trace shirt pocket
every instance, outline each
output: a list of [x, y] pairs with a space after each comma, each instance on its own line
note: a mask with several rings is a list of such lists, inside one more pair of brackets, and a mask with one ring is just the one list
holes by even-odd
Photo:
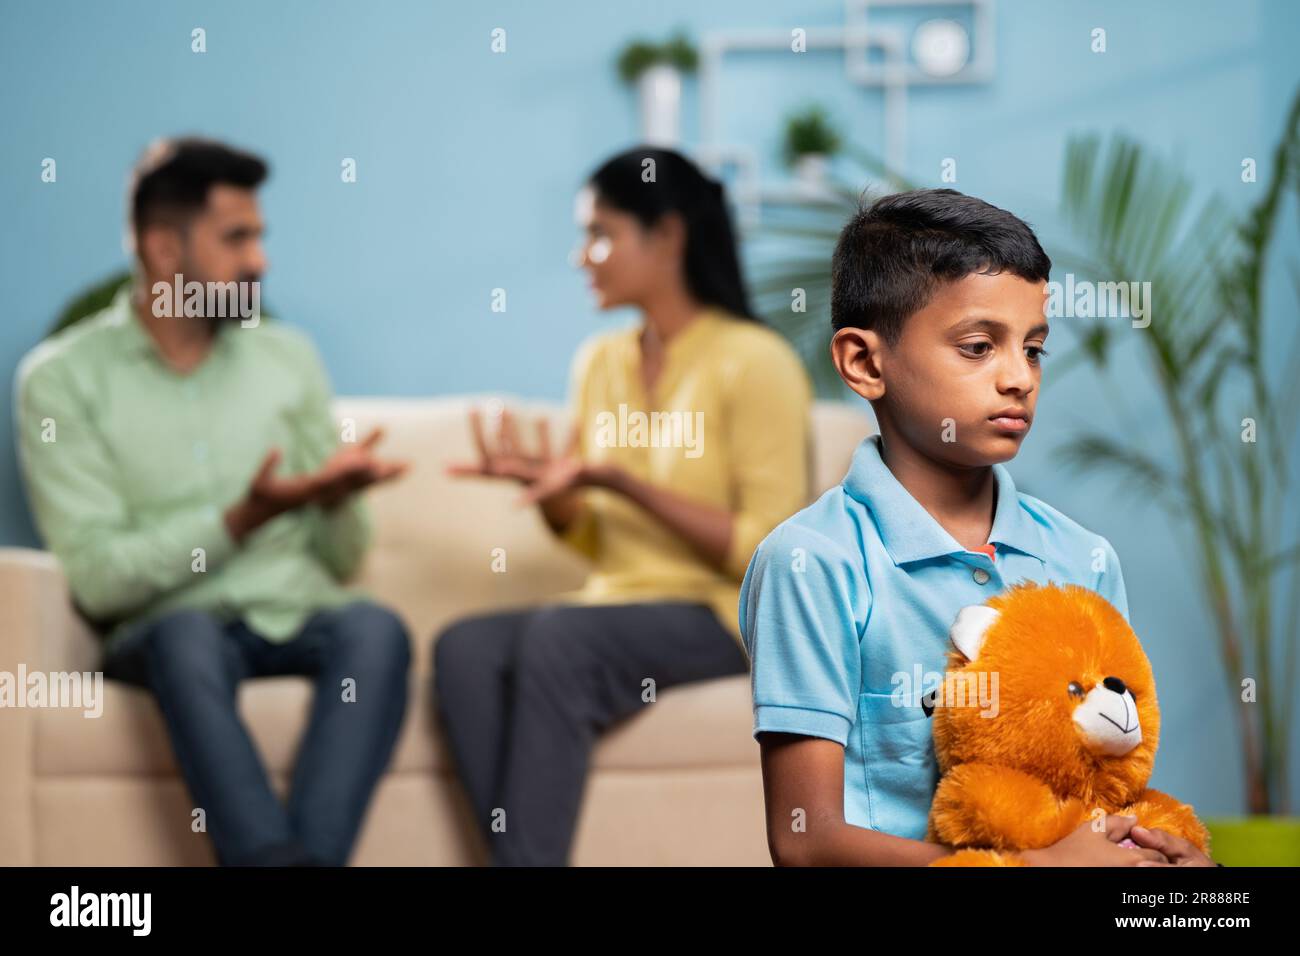
[[870, 823], [873, 829], [912, 839], [924, 839], [929, 810], [938, 778], [937, 763], [934, 755], [931, 722], [919, 706], [896, 706], [893, 694], [859, 694], [859, 722]]

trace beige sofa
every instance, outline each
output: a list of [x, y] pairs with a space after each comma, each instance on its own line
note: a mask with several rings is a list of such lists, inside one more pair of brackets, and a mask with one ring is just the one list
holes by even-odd
[[[490, 481], [450, 479], [444, 463], [472, 456], [465, 413], [486, 396], [436, 399], [340, 399], [339, 417], [354, 418], [361, 434], [372, 424], [386, 424], [388, 453], [414, 462], [405, 480], [371, 493], [378, 534], [357, 584], [404, 615], [414, 640], [411, 702], [394, 757], [373, 798], [353, 860], [359, 865], [442, 865], [480, 863], [483, 857], [432, 715], [430, 637], [445, 624], [466, 613], [528, 604], [580, 582], [583, 563], [553, 540], [534, 511], [513, 508], [515, 490]], [[88, 719], [80, 709], [0, 708], [0, 865], [180, 865], [212, 863], [207, 837], [191, 832], [191, 801], [174, 763], [164, 725], [152, 697], [136, 688], [106, 682], [102, 716]], [[737, 677], [669, 690], [653, 706], [605, 734], [595, 751], [573, 855], [576, 864], [617, 865], [767, 864], [758, 751], [752, 736], [748, 679]], [[71, 611], [59, 563], [47, 552], [0, 548], [0, 672], [93, 671], [99, 666], [98, 641]], [[283, 793], [307, 716], [311, 690], [303, 677], [246, 681], [238, 704], [277, 787]], [[856, 445], [873, 427], [864, 408], [819, 402], [814, 413], [816, 491], [840, 481]], [[507, 400], [515, 408], [560, 422], [560, 406]], [[490, 571], [491, 551], [506, 548], [507, 572]]]

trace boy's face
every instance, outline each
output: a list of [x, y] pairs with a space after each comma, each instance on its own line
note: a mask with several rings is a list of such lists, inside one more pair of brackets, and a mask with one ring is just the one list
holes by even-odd
[[1047, 291], [1046, 282], [1031, 282], [1010, 273], [993, 275], [975, 274], [940, 285], [926, 306], [907, 318], [898, 341], [891, 345], [873, 333], [859, 331], [867, 344], [863, 361], [876, 367], [866, 382], [848, 381], [873, 404], [887, 441], [891, 432], [927, 457], [962, 467], [982, 466], [1009, 460], [1017, 454], [1032, 422], [1041, 378], [1040, 355], [1048, 333], [1045, 311]]

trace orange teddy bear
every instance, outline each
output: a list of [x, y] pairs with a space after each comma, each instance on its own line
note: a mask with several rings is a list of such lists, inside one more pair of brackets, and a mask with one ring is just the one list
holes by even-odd
[[930, 811], [927, 839], [959, 850], [933, 864], [951, 866], [1024, 866], [1015, 850], [1046, 847], [1101, 813], [1135, 815], [1140, 825], [1182, 836], [1208, 854], [1209, 835], [1191, 807], [1146, 786], [1153, 766], [1159, 731], [1159, 711], [1152, 669], [1131, 627], [1111, 604], [1087, 588], [1023, 583], [980, 605], [963, 608], [949, 632], [953, 645], [943, 685], [929, 693], [924, 706], [933, 708], [933, 740], [941, 776]]

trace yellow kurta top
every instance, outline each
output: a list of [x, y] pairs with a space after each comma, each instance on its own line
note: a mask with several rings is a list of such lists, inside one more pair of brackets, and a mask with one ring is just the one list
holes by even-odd
[[712, 608], [725, 628], [740, 640], [738, 616], [739, 586], [756, 546], [777, 524], [807, 504], [809, 492], [811, 383], [797, 354], [778, 333], [758, 323], [740, 319], [710, 307], [668, 341], [659, 377], [648, 395], [641, 376], [639, 325], [592, 337], [579, 350], [572, 365], [570, 406], [578, 434], [578, 456], [589, 463], [614, 463], [644, 481], [693, 500], [728, 509], [734, 515], [733, 534], [723, 570], [712, 567], [682, 538], [625, 496], [603, 488], [582, 488], [580, 512], [560, 538], [593, 562], [586, 584], [555, 599], [567, 603], [631, 603], [666, 600], [700, 602]]

